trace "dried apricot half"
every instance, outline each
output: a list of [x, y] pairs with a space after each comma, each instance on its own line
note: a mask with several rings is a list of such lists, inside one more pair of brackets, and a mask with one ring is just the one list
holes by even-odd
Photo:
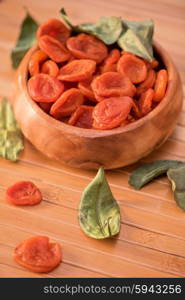
[[10, 203], [16, 205], [35, 205], [41, 202], [42, 198], [42, 195], [40, 191], [35, 184], [29, 181], [20, 181], [9, 187], [6, 191], [6, 200]]
[[141, 83], [137, 86], [137, 89], [136, 94], [139, 96], [149, 88], [152, 88], [154, 86], [156, 78], [156, 73], [153, 69], [149, 69], [147, 75], [146, 79]]
[[156, 80], [154, 88], [155, 95], [154, 93], [154, 101], [156, 102], [160, 102], [163, 98], [165, 95], [167, 85], [168, 81], [168, 75], [166, 70], [165, 69], [161, 69], [157, 74]]
[[93, 91], [91, 87], [92, 78], [88, 79], [83, 81], [81, 81], [78, 83], [78, 87], [84, 96], [88, 98], [86, 99], [93, 101], [93, 102], [97, 102], [97, 100], [95, 98]]
[[105, 59], [108, 53], [108, 51], [106, 45], [95, 37], [87, 34], [82, 33], [74, 37], [70, 37], [67, 41], [67, 47], [73, 55], [75, 57], [81, 59], [90, 59], [95, 61], [99, 63]]
[[53, 270], [55, 268], [61, 263], [62, 257], [61, 247], [59, 243], [53, 243], [49, 242], [49, 238], [46, 236], [33, 236], [35, 237], [31, 237], [24, 241], [19, 244], [14, 250], [13, 256], [16, 263], [17, 263], [22, 266], [31, 271], [40, 273], [43, 272], [49, 272]]
[[82, 128], [92, 128], [93, 120], [92, 114], [95, 107], [91, 106], [82, 105], [77, 108], [77, 109], [71, 116], [68, 122], [69, 125], [71, 125]]
[[39, 38], [39, 45], [40, 49], [48, 55], [53, 61], [57, 62], [57, 63], [66, 61], [70, 58], [71, 54], [69, 52], [61, 42], [52, 37], [48, 35], [44, 35]]
[[132, 83], [136, 84], [141, 82], [145, 80], [147, 75], [147, 67], [144, 61], [136, 56], [127, 54], [128, 55], [122, 55], [118, 62], [117, 67], [118, 72], [125, 74], [128, 76]]
[[61, 96], [52, 106], [50, 110], [50, 114], [57, 119], [59, 119], [62, 117], [69, 116], [84, 102], [84, 98], [82, 93], [81, 93], [79, 89], [73, 88], [70, 89], [65, 91]]
[[40, 50], [38, 50], [34, 52], [31, 57], [28, 64], [28, 69], [31, 76], [38, 74], [40, 71], [40, 63], [41, 63], [47, 59], [48, 57], [48, 55], [42, 51]]
[[154, 90], [151, 88], [148, 89], [148, 90], [141, 94], [138, 104], [141, 112], [142, 116], [144, 116], [149, 113], [152, 109], [152, 104], [154, 96]]
[[121, 74], [116, 72], [107, 72], [98, 76], [93, 80], [91, 85], [93, 90], [95, 94], [96, 100], [101, 101], [100, 99], [105, 97], [120, 96], [128, 96], [133, 97], [136, 91], [135, 87], [130, 80], [125, 74]]
[[103, 130], [110, 129], [120, 126], [124, 120], [126, 120], [128, 116], [133, 105], [133, 101], [132, 98], [128, 97], [112, 97], [98, 103], [95, 107], [93, 111], [93, 119], [94, 119], [93, 123], [93, 127], [97, 129]]
[[69, 37], [71, 33], [71, 30], [62, 22], [60, 20], [51, 18], [51, 19], [48, 20], [41, 25], [39, 27], [37, 31], [37, 39], [41, 39], [39, 38], [44, 35], [48, 35], [58, 40], [64, 44]]
[[40, 74], [35, 75], [28, 80], [28, 90], [31, 97], [31, 98], [37, 102], [53, 102], [60, 96], [64, 89], [64, 84], [56, 78], [52, 77], [47, 74], [40, 73]]
[[120, 58], [120, 51], [117, 49], [112, 49], [109, 53], [107, 57], [105, 59], [103, 63], [109, 65], [116, 64]]
[[85, 80], [92, 76], [92, 75], [95, 71], [96, 67], [96, 65], [95, 61], [87, 59], [81, 59], [77, 60], [74, 60], [70, 62], [61, 68], [59, 72], [58, 79], [65, 81], [80, 81]]
[[59, 73], [59, 69], [57, 64], [52, 60], [49, 60], [45, 61], [42, 65], [41, 69], [41, 73], [47, 74], [53, 77], [57, 77], [58, 73]]

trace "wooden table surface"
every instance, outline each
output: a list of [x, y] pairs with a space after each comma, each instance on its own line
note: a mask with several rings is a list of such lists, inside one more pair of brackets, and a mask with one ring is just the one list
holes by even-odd
[[[73, 169], [64, 166], [45, 157], [25, 141], [25, 150], [21, 155], [18, 163], [12, 163], [0, 158], [0, 277], [185, 277], [185, 213], [177, 207], [173, 198], [170, 185], [166, 178], [158, 180], [148, 185], [138, 192], [128, 186], [128, 176], [134, 166], [106, 172], [112, 190], [121, 207], [122, 223], [121, 231], [118, 238], [100, 241], [89, 238], [80, 230], [77, 218], [77, 211], [82, 191], [94, 176], [96, 172]], [[185, 27], [185, 0], [114, 0], [110, 1], [104, 0], [54, 0], [50, 1], [40, 0], [1, 0], [0, 8], [0, 96], [10, 96], [12, 78], [14, 73], [11, 68], [9, 55], [17, 36], [20, 23], [25, 13], [24, 6], [28, 8], [31, 13], [40, 23], [50, 17], [56, 17], [62, 4], [75, 22], [95, 21], [100, 16], [120, 15], [124, 18], [135, 20], [150, 18], [154, 19], [156, 28], [155, 37], [169, 52], [179, 70], [184, 85], [185, 83], [185, 41], [184, 37]], [[54, 241], [61, 243], [63, 250], [63, 263], [51, 273], [45, 274], [34, 274], [19, 266], [12, 260], [12, 252], [15, 246], [24, 239], [35, 235], [47, 235]], [[5, 200], [5, 188], [19, 180], [30, 180], [37, 184], [44, 196], [44, 200], [41, 204], [34, 207], [21, 208], [8, 205]], [[185, 160], [185, 107], [184, 107], [174, 133], [162, 147], [147, 157], [145, 161], [156, 159], [176, 159]]]

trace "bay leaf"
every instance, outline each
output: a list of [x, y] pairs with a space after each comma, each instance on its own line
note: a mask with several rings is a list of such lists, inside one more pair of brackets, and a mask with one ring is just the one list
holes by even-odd
[[95, 24], [83, 24], [79, 26], [78, 27], [80, 31], [82, 31], [86, 32], [95, 36], [101, 40], [107, 45], [109, 45], [113, 44], [117, 41], [121, 34], [123, 30], [122, 23], [122, 21], [120, 17], [101, 17], [99, 21]]
[[173, 160], [160, 160], [152, 162], [149, 163], [145, 163], [131, 174], [129, 178], [129, 183], [134, 189], [138, 190], [151, 181], [155, 178], [161, 175], [166, 174], [168, 170], [172, 168], [176, 168], [184, 165], [185, 163], [185, 162]]
[[169, 169], [167, 173], [167, 175], [172, 185], [172, 189], [174, 193], [174, 198], [177, 204], [181, 209], [185, 211], [185, 166], [180, 167], [175, 169]]
[[17, 161], [18, 157], [18, 154], [24, 149], [23, 140], [23, 136], [14, 116], [13, 110], [10, 103], [5, 99], [0, 102], [0, 156], [6, 159], [8, 159], [12, 161]]
[[72, 22], [68, 16], [64, 8], [61, 8], [59, 12], [61, 15], [61, 16], [66, 23], [71, 29], [75, 30], [75, 28], [76, 26], [72, 24]]
[[73, 25], [66, 13], [63, 7], [60, 11], [61, 14], [66, 23], [71, 27], [73, 31], [81, 33], [87, 33], [95, 36], [105, 43], [106, 45], [110, 45], [115, 43], [117, 41], [123, 30], [122, 23], [122, 19], [119, 17], [101, 17], [99, 21], [97, 23], [93, 24], [88, 23], [84, 24], [77, 25]]
[[79, 222], [82, 229], [87, 235], [93, 238], [98, 239], [103, 239], [111, 237], [119, 233], [120, 229], [120, 212], [119, 207], [117, 203], [112, 194], [111, 190], [107, 181], [105, 175], [103, 168], [100, 168], [96, 176], [92, 181], [85, 189], [82, 195], [79, 210]]
[[127, 28], [123, 32], [118, 41], [118, 45], [125, 51], [126, 51], [130, 52], [147, 60], [151, 61], [154, 59], [153, 54], [153, 50], [152, 41], [154, 29], [154, 24], [152, 20], [139, 21], [135, 22], [124, 20], [123, 21], [123, 28]]
[[13, 48], [11, 54], [12, 66], [15, 70], [16, 69], [24, 56], [29, 49], [36, 43], [36, 33], [38, 26], [37, 22], [35, 21], [31, 15], [27, 12], [27, 14], [24, 19], [21, 25], [20, 32], [17, 40], [16, 45], [14, 49]]

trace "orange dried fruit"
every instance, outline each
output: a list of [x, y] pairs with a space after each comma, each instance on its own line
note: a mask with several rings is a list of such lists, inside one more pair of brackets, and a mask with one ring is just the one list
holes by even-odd
[[36, 75], [35, 75], [28, 80], [28, 90], [31, 97], [31, 98], [37, 102], [54, 102], [62, 93], [64, 89], [64, 84], [56, 78], [52, 77], [47, 74], [43, 74], [41, 73]]
[[40, 50], [38, 50], [34, 52], [31, 57], [28, 64], [28, 69], [31, 76], [38, 74], [40, 71], [40, 63], [41, 63], [47, 59], [48, 57], [48, 55], [44, 52]]
[[12, 204], [20, 206], [23, 205], [35, 205], [41, 202], [42, 200], [42, 195], [40, 191], [37, 186], [33, 183], [29, 181], [20, 181], [11, 186], [6, 190], [6, 198], [9, 203]]
[[107, 98], [107, 99], [98, 103], [95, 107], [93, 111], [93, 119], [94, 119], [93, 123], [93, 127], [97, 129], [103, 130], [115, 128], [121, 125], [127, 118], [133, 105], [133, 101], [132, 98], [128, 97], [110, 97], [112, 98]]
[[77, 60], [74, 60], [70, 62], [64, 66], [60, 69], [58, 79], [66, 81], [80, 81], [85, 80], [92, 76], [92, 75], [95, 71], [96, 67], [96, 65], [95, 61], [87, 59], [81, 59]]
[[147, 75], [147, 68], [145, 62], [141, 59], [133, 55], [132, 55], [126, 54], [128, 55], [123, 55], [119, 60], [117, 65], [117, 69], [119, 73], [125, 74], [128, 76], [132, 83], [136, 84], [141, 82], [145, 80]]
[[156, 80], [154, 88], [155, 95], [154, 93], [154, 99], [152, 99], [156, 102], [160, 102], [163, 98], [165, 95], [166, 90], [168, 81], [168, 75], [166, 70], [165, 69], [161, 69], [157, 74]]
[[148, 90], [141, 94], [140, 98], [138, 102], [138, 103], [142, 116], [144, 116], [149, 113], [152, 109], [152, 104], [154, 96], [154, 90], [151, 88], [148, 89]]
[[57, 63], [66, 61], [70, 58], [71, 54], [69, 52], [61, 42], [52, 37], [48, 35], [44, 35], [39, 38], [39, 45], [40, 49], [46, 53], [53, 61], [57, 62]]
[[71, 33], [71, 30], [62, 22], [60, 20], [51, 18], [51, 19], [48, 20], [41, 25], [39, 27], [37, 31], [37, 39], [39, 40], [41, 36], [46, 35], [48, 35], [58, 40], [64, 44], [69, 37]]
[[57, 77], [58, 73], [59, 73], [59, 69], [57, 64], [53, 61], [51, 60], [47, 60], [47, 61], [43, 63], [41, 69], [41, 73], [47, 74], [53, 77]]
[[111, 72], [117, 72], [117, 64], [105, 64], [99, 67], [100, 69], [100, 73]]
[[117, 49], [112, 49], [109, 53], [106, 59], [105, 59], [103, 63], [109, 65], [116, 64], [120, 58], [120, 51]]
[[158, 61], [154, 59], [154, 60], [150, 62], [151, 67], [154, 69], [158, 67], [159, 66], [159, 62]]
[[152, 88], [154, 85], [156, 78], [156, 72], [152, 69], [150, 68], [148, 71], [146, 79], [141, 83], [137, 86], [137, 89], [136, 94], [139, 96], [149, 88]]
[[142, 117], [142, 114], [139, 108], [138, 104], [139, 103], [133, 100], [133, 106], [131, 112], [131, 116], [129, 116], [133, 118], [133, 116], [138, 119]]
[[89, 78], [89, 79], [82, 81], [81, 80], [78, 84], [78, 87], [84, 96], [88, 98], [86, 99], [93, 101], [93, 102], [97, 102], [96, 98], [95, 97], [93, 91], [91, 87], [92, 78]]
[[91, 106], [82, 105], [77, 108], [77, 109], [71, 116], [68, 122], [69, 125], [71, 125], [82, 128], [88, 128], [88, 129], [92, 128], [93, 120], [92, 114], [95, 107]]
[[74, 57], [81, 59], [90, 59], [95, 61], [99, 63], [104, 60], [108, 53], [108, 51], [106, 45], [95, 37], [87, 34], [82, 33], [74, 37], [70, 37], [67, 41], [67, 47], [70, 51]]
[[62, 257], [61, 247], [59, 243], [51, 243], [49, 242], [49, 238], [45, 236], [36, 236], [29, 238], [18, 245], [14, 250], [13, 256], [15, 261], [15, 262], [33, 272], [46, 272], [46, 273], [51, 271], [55, 268], [61, 263]]
[[107, 72], [98, 76], [93, 80], [91, 85], [93, 90], [95, 94], [96, 100], [101, 101], [100, 99], [105, 97], [122, 96], [128, 96], [133, 97], [136, 91], [135, 87], [130, 80], [126, 75], [115, 72]]
[[59, 119], [62, 117], [70, 116], [82, 103], [83, 105], [84, 99], [83, 94], [81, 93], [79, 89], [73, 88], [70, 89], [65, 91], [61, 96], [52, 106], [50, 110], [50, 113], [54, 118]]

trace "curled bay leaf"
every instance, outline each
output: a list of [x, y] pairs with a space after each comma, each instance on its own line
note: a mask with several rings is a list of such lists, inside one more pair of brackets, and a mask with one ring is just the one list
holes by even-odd
[[119, 233], [120, 229], [120, 212], [119, 207], [116, 201], [113, 196], [108, 183], [105, 176], [103, 168], [100, 168], [96, 176], [92, 181], [85, 189], [82, 195], [82, 198], [80, 203], [79, 212], [79, 222], [82, 229], [87, 235], [93, 238], [98, 239], [103, 239], [111, 237]]
[[8, 159], [12, 161], [16, 161], [18, 158], [18, 154], [22, 151], [24, 147], [23, 142], [23, 136], [15, 119], [13, 111], [10, 102], [5, 99], [0, 102], [0, 156], [6, 159]]
[[185, 210], [185, 166], [174, 169], [169, 169], [167, 173], [167, 175], [172, 185], [172, 189], [174, 193], [174, 198], [178, 206], [183, 210]]
[[102, 40], [105, 44], [110, 45], [116, 42], [120, 36], [123, 30], [122, 21], [123, 20], [119, 17], [101, 17], [99, 21], [97, 23], [93, 24], [88, 23], [84, 24], [77, 25], [73, 25], [66, 13], [66, 12], [63, 7], [60, 11], [60, 13], [65, 22], [70, 26], [73, 31], [78, 32], [88, 33], [93, 35]]
[[15, 70], [17, 68], [20, 62], [28, 50], [35, 44], [36, 40], [36, 33], [38, 26], [37, 22], [35, 21], [29, 13], [27, 13], [27, 14], [23, 21], [21, 25], [19, 37], [18, 37], [15, 48], [13, 49], [11, 53], [12, 66]]
[[148, 163], [145, 163], [131, 174], [129, 178], [129, 183], [133, 188], [137, 190], [144, 186], [144, 185], [148, 183], [153, 179], [161, 175], [166, 174], [169, 169], [178, 167], [183, 166], [184, 162], [180, 161], [172, 160], [159, 160], [157, 161], [152, 162]]
[[151, 61], [154, 59], [153, 54], [153, 50], [152, 41], [154, 29], [154, 24], [152, 20], [139, 21], [135, 22], [124, 20], [123, 21], [123, 28], [126, 28], [125, 29], [120, 37], [118, 41], [118, 45], [124, 50], [130, 52], [147, 60]]

